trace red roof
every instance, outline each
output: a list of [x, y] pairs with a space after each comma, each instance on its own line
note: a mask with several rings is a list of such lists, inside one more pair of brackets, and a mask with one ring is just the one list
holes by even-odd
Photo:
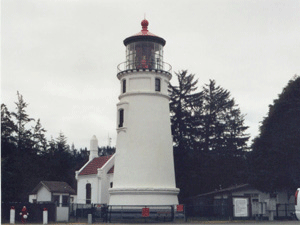
[[158, 43], [163, 45], [164, 46], [166, 42], [163, 38], [159, 37], [148, 31], [148, 27], [149, 23], [148, 21], [144, 19], [141, 23], [142, 27], [142, 30], [138, 33], [125, 39], [123, 42], [125, 46], [133, 42], [140, 41], [149, 41]]
[[[110, 159], [112, 155], [108, 156], [104, 156], [95, 158], [81, 171], [79, 175], [84, 175], [97, 174], [97, 170], [98, 168], [102, 168], [105, 163]], [[113, 167], [107, 172], [109, 173], [113, 173]]]

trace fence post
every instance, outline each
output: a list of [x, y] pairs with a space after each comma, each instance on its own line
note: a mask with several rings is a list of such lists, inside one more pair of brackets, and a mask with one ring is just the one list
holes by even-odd
[[12, 206], [10, 212], [10, 224], [15, 224], [15, 210], [14, 206]]
[[174, 212], [175, 208], [174, 205], [171, 205], [171, 221], [174, 222], [175, 220], [175, 210]]
[[48, 224], [48, 212], [47, 208], [44, 208], [43, 211], [43, 224]]
[[88, 224], [92, 224], [92, 214], [88, 214]]

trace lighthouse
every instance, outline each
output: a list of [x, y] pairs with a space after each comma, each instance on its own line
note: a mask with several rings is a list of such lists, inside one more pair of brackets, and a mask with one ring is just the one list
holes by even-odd
[[163, 61], [163, 49], [166, 43], [164, 39], [148, 31], [148, 21], [144, 19], [141, 23], [143, 29], [138, 33], [125, 39], [123, 42], [126, 48], [126, 61], [118, 66], [118, 70], [117, 77], [120, 82], [120, 90], [119, 101], [117, 104], [117, 136], [113, 187], [109, 189], [110, 198], [109, 205], [174, 205], [178, 204], [178, 197], [179, 189], [176, 188], [174, 166], [172, 138], [171, 134], [169, 102], [168, 87], [171, 76], [171, 66]]

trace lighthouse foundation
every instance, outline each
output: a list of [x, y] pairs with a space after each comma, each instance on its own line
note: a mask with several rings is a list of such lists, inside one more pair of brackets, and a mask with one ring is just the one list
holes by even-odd
[[179, 192], [179, 188], [113, 188], [109, 190], [110, 196], [110, 205], [149, 205], [176, 205], [178, 204], [178, 200], [177, 196]]

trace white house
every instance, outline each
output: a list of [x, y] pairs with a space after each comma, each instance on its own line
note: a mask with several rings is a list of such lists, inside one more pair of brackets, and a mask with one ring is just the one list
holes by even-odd
[[29, 202], [33, 203], [44, 202], [56, 202], [56, 204], [61, 206], [66, 205], [73, 202], [76, 194], [74, 189], [69, 186], [66, 182], [52, 181], [41, 181], [32, 191], [29, 196]]
[[57, 207], [56, 210], [56, 221], [68, 221], [69, 217], [68, 218], [69, 212], [69, 203], [73, 203], [75, 199], [74, 198], [76, 197], [76, 193], [74, 189], [69, 186], [66, 182], [52, 181], [41, 181], [33, 190], [30, 194], [29, 197], [29, 202], [33, 203], [50, 202], [55, 202]]
[[98, 140], [94, 135], [90, 143], [90, 152], [89, 161], [78, 171], [76, 171], [77, 187], [77, 203], [84, 204], [107, 204], [109, 200], [109, 196], [108, 189], [113, 186], [113, 181], [114, 161], [115, 155], [98, 157]]

